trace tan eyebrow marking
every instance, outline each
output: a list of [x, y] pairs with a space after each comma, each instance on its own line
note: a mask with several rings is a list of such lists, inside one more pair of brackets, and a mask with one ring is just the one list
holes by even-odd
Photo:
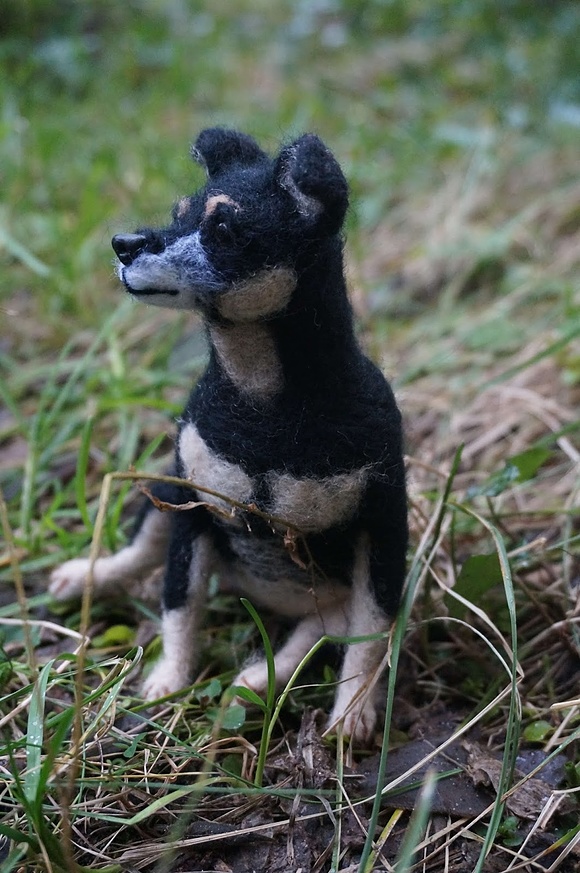
[[179, 218], [183, 217], [187, 211], [189, 203], [189, 198], [183, 197], [178, 201], [176, 209], [176, 213]]
[[232, 206], [236, 211], [240, 209], [240, 205], [230, 197], [224, 194], [216, 194], [209, 197], [206, 202], [204, 213], [204, 217], [210, 216], [215, 210], [219, 203], [223, 203]]

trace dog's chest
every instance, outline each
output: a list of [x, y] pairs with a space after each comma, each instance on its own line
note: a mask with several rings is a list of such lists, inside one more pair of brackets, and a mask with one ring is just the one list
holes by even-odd
[[255, 504], [261, 510], [306, 534], [322, 532], [348, 522], [355, 516], [363, 491], [367, 472], [364, 467], [356, 470], [318, 478], [308, 476], [300, 477], [275, 469], [267, 471], [262, 475], [251, 477], [245, 472], [243, 463], [234, 463], [222, 457], [208, 446], [193, 423], [186, 423], [180, 432], [179, 452], [184, 475], [193, 482], [213, 493], [201, 493], [203, 500], [230, 516], [231, 524], [239, 526], [243, 524], [232, 501], [239, 504]]

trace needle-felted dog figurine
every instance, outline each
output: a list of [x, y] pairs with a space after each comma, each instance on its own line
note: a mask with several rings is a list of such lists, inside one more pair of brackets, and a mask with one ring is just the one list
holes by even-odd
[[[189, 684], [199, 651], [199, 634], [210, 575], [216, 571], [249, 600], [295, 622], [294, 629], [274, 659], [278, 685], [286, 683], [303, 657], [322, 635], [376, 637], [347, 645], [329, 725], [342, 724], [344, 733], [363, 743], [371, 737], [376, 721], [376, 682], [387, 644], [386, 632], [398, 606], [404, 577], [407, 540], [406, 502], [400, 415], [388, 383], [357, 346], [343, 272], [341, 229], [348, 203], [347, 183], [333, 155], [315, 135], [305, 134], [271, 160], [248, 135], [215, 127], [201, 132], [192, 156], [207, 169], [206, 187], [176, 203], [170, 226], [114, 236], [112, 242], [124, 287], [136, 298], [155, 305], [199, 310], [205, 322], [210, 348], [209, 365], [191, 395], [178, 426], [175, 473], [214, 493], [164, 485], [153, 490], [162, 500], [181, 506], [193, 500], [200, 504], [183, 511], [160, 512], [150, 504], [131, 543], [117, 554], [96, 560], [93, 577], [96, 594], [109, 592], [166, 561], [162, 621], [163, 655], [144, 684], [144, 695], [152, 701]], [[59, 600], [80, 595], [88, 573], [87, 559], [69, 561], [53, 573], [51, 591]], [[242, 669], [234, 683], [263, 693], [267, 687], [267, 664], [259, 660]], [[235, 511], [224, 496], [248, 507]]]

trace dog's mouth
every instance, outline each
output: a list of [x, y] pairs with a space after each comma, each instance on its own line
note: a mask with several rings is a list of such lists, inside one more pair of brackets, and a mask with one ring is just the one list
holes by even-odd
[[170, 288], [160, 288], [151, 286], [147, 287], [136, 288], [131, 285], [126, 276], [126, 267], [121, 267], [119, 270], [119, 275], [124, 286], [127, 292], [136, 297], [144, 297], [156, 295], [164, 295], [172, 297], [178, 296], [180, 292], [178, 289], [169, 287]]
[[163, 295], [170, 296], [178, 296], [180, 292], [176, 290], [172, 289], [166, 289], [160, 290], [153, 288], [146, 288], [139, 291], [134, 291], [127, 286], [129, 291], [134, 295], [142, 297], [143, 296]]
[[138, 292], [130, 292], [138, 296], [148, 296], [159, 295], [159, 294], [167, 296], [178, 296], [180, 292], [176, 290], [172, 289], [165, 289], [161, 291], [154, 289], [144, 289]]

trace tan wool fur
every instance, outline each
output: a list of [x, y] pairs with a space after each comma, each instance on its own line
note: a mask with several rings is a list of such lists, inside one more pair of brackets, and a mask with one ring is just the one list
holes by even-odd
[[[248, 502], [252, 492], [252, 480], [238, 465], [230, 463], [212, 452], [199, 434], [194, 424], [189, 423], [181, 431], [179, 446], [180, 453], [187, 477], [201, 486], [223, 494], [234, 500], [241, 502]], [[228, 511], [232, 505], [212, 495], [203, 495], [205, 501]]]
[[222, 295], [219, 302], [220, 314], [225, 318], [234, 322], [254, 322], [259, 319], [268, 317], [282, 310], [287, 304], [296, 286], [297, 278], [293, 270], [283, 267], [277, 267], [272, 269], [262, 271], [243, 282], [235, 284], [232, 290]]
[[357, 509], [364, 486], [366, 470], [362, 469], [348, 473], [334, 475], [324, 479], [308, 478], [298, 479], [286, 473], [271, 473], [270, 478], [274, 499], [274, 514], [294, 525], [304, 532], [317, 531], [346, 522]]
[[226, 372], [238, 389], [249, 395], [256, 395], [263, 399], [268, 399], [280, 391], [283, 385], [283, 374], [272, 335], [265, 324], [256, 323], [221, 326], [214, 325], [209, 329], [214, 347]]
[[204, 216], [206, 218], [212, 214], [220, 203], [228, 205], [232, 207], [237, 211], [241, 207], [234, 200], [225, 194], [221, 194], [210, 195], [207, 199], [204, 212]]

